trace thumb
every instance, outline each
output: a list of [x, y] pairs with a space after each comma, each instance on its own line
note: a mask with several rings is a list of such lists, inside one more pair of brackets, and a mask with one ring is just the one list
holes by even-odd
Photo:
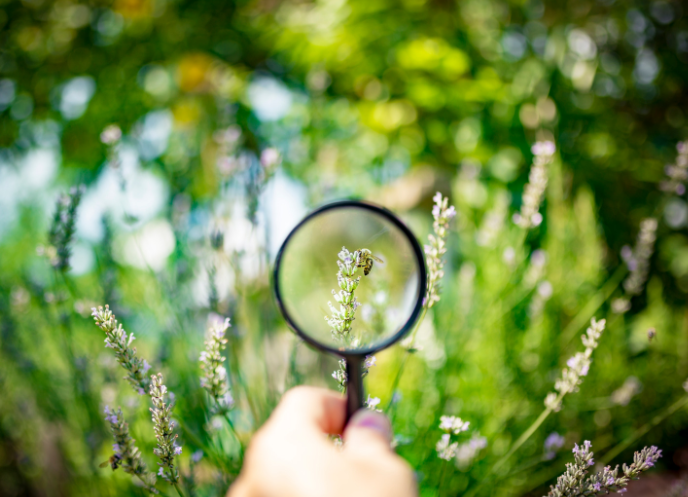
[[369, 455], [384, 453], [391, 454], [391, 449], [390, 445], [392, 438], [392, 434], [391, 425], [387, 417], [380, 413], [365, 409], [360, 409], [351, 419], [346, 428], [343, 435], [344, 445], [346, 451]]

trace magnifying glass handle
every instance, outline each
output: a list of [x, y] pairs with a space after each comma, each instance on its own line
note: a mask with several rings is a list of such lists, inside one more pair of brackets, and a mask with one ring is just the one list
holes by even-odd
[[347, 386], [347, 401], [346, 424], [359, 409], [363, 407], [363, 391], [362, 368], [363, 358], [359, 356], [350, 356], [345, 358], [346, 362]]

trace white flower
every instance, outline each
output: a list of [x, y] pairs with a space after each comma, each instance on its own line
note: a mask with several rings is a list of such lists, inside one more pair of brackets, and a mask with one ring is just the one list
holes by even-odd
[[467, 431], [471, 422], [465, 422], [460, 418], [453, 416], [441, 416], [440, 421], [440, 429], [447, 432], [451, 432], [457, 434]]
[[556, 149], [556, 145], [551, 141], [538, 141], [531, 147], [531, 151], [533, 155], [540, 156], [551, 156], [555, 153]]
[[379, 410], [375, 408], [380, 404], [381, 400], [380, 399], [376, 397], [372, 398], [371, 397], [369, 394], [366, 403], [366, 407], [370, 410], [378, 412], [382, 412], [383, 411]]
[[438, 453], [438, 457], [447, 461], [452, 460], [456, 455], [458, 447], [458, 442], [450, 443], [451, 438], [451, 434], [443, 434], [441, 438], [436, 445], [436, 450]]
[[108, 145], [112, 145], [116, 143], [121, 139], [122, 133], [120, 127], [114, 124], [110, 124], [102, 132], [100, 136], [101, 143]]

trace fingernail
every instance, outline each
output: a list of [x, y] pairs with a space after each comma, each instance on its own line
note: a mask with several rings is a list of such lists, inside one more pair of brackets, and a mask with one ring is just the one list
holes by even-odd
[[361, 409], [352, 417], [349, 423], [349, 427], [364, 428], [372, 429], [380, 433], [387, 441], [391, 441], [392, 437], [391, 426], [387, 417], [381, 414], [365, 409]]

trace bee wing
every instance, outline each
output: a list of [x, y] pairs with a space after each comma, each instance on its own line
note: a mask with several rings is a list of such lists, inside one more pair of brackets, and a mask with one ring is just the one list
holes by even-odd
[[100, 464], [99, 465], [100, 468], [103, 468], [109, 465], [110, 463], [109, 459], [108, 461], [106, 461]]
[[376, 261], [380, 263], [384, 263], [384, 261], [382, 259], [371, 254], [370, 257], [374, 259]]

